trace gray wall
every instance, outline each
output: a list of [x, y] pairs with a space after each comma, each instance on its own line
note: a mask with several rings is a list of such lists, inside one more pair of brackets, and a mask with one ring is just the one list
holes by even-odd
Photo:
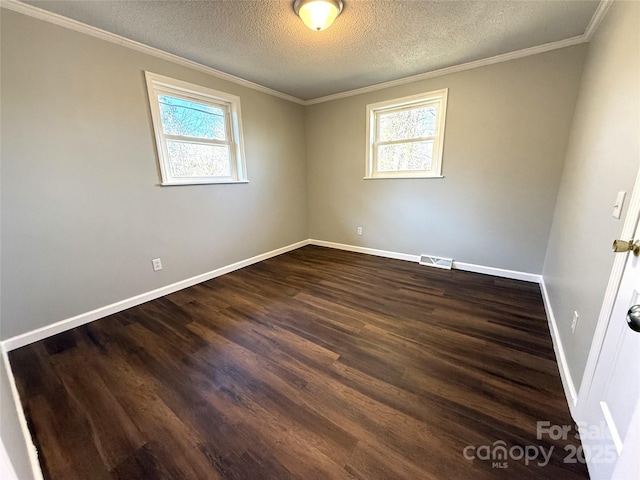
[[[144, 54], [3, 9], [1, 21], [2, 49], [2, 149], [2, 224], [2, 340], [9, 337], [308, 238], [304, 130], [304, 107]], [[144, 79], [144, 69], [241, 96], [249, 184], [161, 187]], [[150, 260], [161, 256], [165, 270], [153, 273]]]
[[[310, 238], [412, 254], [434, 254], [469, 263], [539, 274], [542, 269], [586, 46], [582, 45], [404, 85], [307, 107], [306, 119]], [[449, 87], [442, 179], [363, 180], [365, 169], [365, 106], [371, 103], [429, 91]], [[364, 236], [356, 236], [356, 228], [363, 225]]]
[[[640, 26], [640, 3], [616, 1], [611, 7], [589, 46], [551, 233], [543, 272], [573, 381], [579, 388], [598, 317], [614, 258], [611, 248], [612, 241], [619, 236], [622, 229], [626, 208], [620, 221], [611, 217], [617, 191], [626, 191], [628, 203], [639, 166], [640, 154]], [[573, 311], [578, 311], [581, 316], [574, 335], [571, 331]]]

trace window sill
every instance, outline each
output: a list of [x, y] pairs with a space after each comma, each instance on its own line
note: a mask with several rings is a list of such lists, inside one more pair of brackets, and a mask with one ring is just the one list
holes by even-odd
[[426, 176], [406, 175], [395, 175], [393, 176], [366, 176], [362, 178], [365, 180], [380, 180], [401, 179], [441, 179], [446, 177], [439, 175]]
[[181, 186], [198, 185], [221, 184], [247, 184], [250, 182], [247, 180], [237, 180], [239, 181], [231, 180], [221, 180], [219, 181], [201, 181], [179, 182], [174, 182], [168, 183], [164, 182], [159, 184], [159, 186]]

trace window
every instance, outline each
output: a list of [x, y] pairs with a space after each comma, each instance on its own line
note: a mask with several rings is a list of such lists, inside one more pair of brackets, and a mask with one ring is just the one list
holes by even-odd
[[151, 112], [163, 185], [172, 185], [246, 182], [246, 171], [244, 159], [239, 97], [155, 74], [145, 71]]
[[447, 94], [447, 88], [424, 94], [367, 105], [367, 157], [366, 178], [408, 178], [441, 177], [441, 173]]

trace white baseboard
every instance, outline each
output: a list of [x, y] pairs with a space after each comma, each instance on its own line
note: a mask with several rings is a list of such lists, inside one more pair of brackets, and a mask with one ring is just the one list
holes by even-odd
[[537, 274], [511, 270], [485, 266], [454, 261], [453, 264], [453, 268], [466, 271], [485, 274], [500, 277], [536, 283], [540, 283], [542, 279], [541, 275]]
[[[31, 436], [19, 396], [18, 390], [15, 382], [15, 378], [9, 361], [6, 349], [3, 344], [0, 348], [2, 366], [7, 374], [14, 404], [26, 446], [33, 475], [33, 480], [43, 480], [43, 476], [38, 457], [38, 453]], [[13, 478], [17, 479], [17, 476], [5, 451], [4, 453], [11, 469], [8, 474], [10, 476], [13, 471], [13, 477], [9, 476], [5, 477], [5, 471], [0, 471], [3, 475], [2, 478], [12, 479]], [[0, 443], [4, 451], [4, 447], [0, 441]]]
[[335, 249], [348, 251], [383, 257], [408, 261], [415, 262], [419, 261], [420, 256], [389, 251], [381, 250], [338, 243], [313, 239], [309, 239], [309, 245], [321, 246]]
[[93, 310], [10, 338], [1, 342], [3, 350], [10, 351], [85, 324], [107, 316], [189, 287], [259, 262], [299, 248], [309, 244], [308, 239], [252, 257], [169, 285], [102, 307]]
[[[500, 277], [527, 281], [536, 283], [540, 283], [541, 279], [541, 275], [524, 272], [510, 270], [467, 263], [454, 261], [452, 268], [466, 271], [485, 274]], [[309, 244], [343, 250], [395, 259], [415, 262], [419, 262], [420, 255], [416, 255], [376, 249], [313, 239], [309, 239]]]
[[557, 363], [559, 368], [560, 376], [567, 401], [572, 416], [576, 421], [576, 407], [578, 400], [577, 391], [570, 372], [557, 326], [556, 320], [553, 312], [544, 279], [542, 278], [540, 284], [544, 305], [547, 316]]

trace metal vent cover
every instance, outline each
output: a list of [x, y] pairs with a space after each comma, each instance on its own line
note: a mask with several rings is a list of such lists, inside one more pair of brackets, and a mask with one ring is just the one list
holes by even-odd
[[419, 264], [433, 267], [437, 268], [446, 269], [450, 270], [452, 267], [453, 259], [446, 258], [429, 255], [421, 255], [420, 257]]

